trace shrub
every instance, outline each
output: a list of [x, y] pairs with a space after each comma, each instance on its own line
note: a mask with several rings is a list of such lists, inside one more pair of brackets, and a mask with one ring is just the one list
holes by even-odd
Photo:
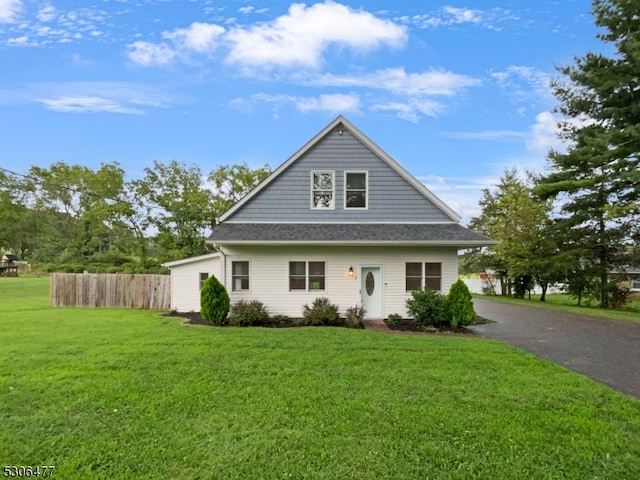
[[282, 323], [288, 323], [291, 319], [286, 315], [279, 314], [272, 317], [271, 318], [271, 322], [275, 324]]
[[238, 326], [263, 325], [269, 322], [270, 318], [267, 310], [263, 303], [257, 300], [249, 301], [241, 300], [232, 306], [231, 309], [228, 320], [229, 325]]
[[406, 306], [409, 313], [414, 319], [415, 324], [424, 327], [429, 326], [436, 327], [451, 323], [448, 314], [446, 297], [435, 291], [427, 289], [415, 290], [411, 292], [412, 299], [406, 300]]
[[200, 299], [201, 315], [204, 320], [217, 324], [221, 324], [229, 312], [230, 304], [229, 296], [224, 287], [215, 276], [210, 276], [204, 283], [200, 292]]
[[303, 307], [303, 325], [336, 325], [340, 322], [339, 311], [339, 307], [330, 303], [329, 299], [325, 297], [318, 297], [313, 302], [311, 308], [307, 303]]
[[394, 313], [395, 314], [390, 314], [387, 319], [387, 323], [392, 326], [398, 325], [402, 320], [402, 316]]
[[475, 321], [476, 315], [474, 308], [473, 309], [472, 297], [466, 284], [460, 279], [452, 285], [447, 298], [449, 313], [451, 321], [451, 326], [456, 327], [459, 325], [470, 325]]
[[364, 326], [362, 322], [366, 313], [365, 307], [360, 305], [355, 305], [357, 306], [347, 308], [345, 315], [345, 326], [353, 328], [363, 328]]

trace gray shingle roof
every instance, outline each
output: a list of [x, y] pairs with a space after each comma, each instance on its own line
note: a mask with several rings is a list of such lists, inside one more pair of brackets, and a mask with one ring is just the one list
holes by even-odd
[[464, 246], [475, 246], [488, 245], [496, 243], [484, 235], [474, 232], [456, 223], [436, 224], [311, 224], [231, 223], [222, 223], [215, 228], [208, 241], [214, 243], [221, 243], [284, 242], [317, 243], [328, 242], [369, 243], [373, 242], [386, 243], [396, 243], [457, 244]]

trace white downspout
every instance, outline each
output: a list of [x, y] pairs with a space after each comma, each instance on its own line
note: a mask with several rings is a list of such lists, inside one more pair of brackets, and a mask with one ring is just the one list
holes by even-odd
[[221, 273], [222, 277], [221, 282], [227, 291], [230, 291], [227, 287], [226, 280], [226, 274], [227, 266], [226, 261], [227, 255], [224, 251], [221, 245], [214, 244], [214, 248], [215, 248], [221, 253], [222, 259], [222, 271]]

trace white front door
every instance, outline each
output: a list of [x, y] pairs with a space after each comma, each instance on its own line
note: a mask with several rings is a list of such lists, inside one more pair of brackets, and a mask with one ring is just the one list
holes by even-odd
[[383, 287], [381, 275], [381, 267], [361, 267], [361, 284], [360, 288], [361, 294], [361, 303], [366, 310], [365, 318], [370, 319], [381, 319], [383, 315], [382, 301], [383, 299]]

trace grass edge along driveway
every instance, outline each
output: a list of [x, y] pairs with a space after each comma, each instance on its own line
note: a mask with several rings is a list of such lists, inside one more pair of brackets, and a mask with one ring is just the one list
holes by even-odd
[[51, 309], [47, 303], [48, 279], [0, 279], [0, 307], [3, 311], [0, 348], [0, 459], [4, 465], [56, 465], [54, 477], [67, 479], [192, 478], [407, 478], [461, 479], [476, 478], [637, 478], [640, 472], [640, 403], [567, 370], [500, 343], [484, 339], [429, 336], [396, 336], [367, 331], [332, 328], [264, 329], [185, 327], [179, 320], [140, 310], [96, 309]]
[[605, 318], [616, 320], [625, 320], [640, 323], [640, 301], [636, 300], [632, 302], [631, 310], [622, 310], [602, 309], [593, 307], [581, 306], [577, 306], [576, 301], [566, 294], [557, 294], [547, 295], [547, 301], [543, 302], [539, 300], [540, 295], [531, 295], [531, 299], [517, 299], [512, 297], [497, 295], [490, 295], [472, 294], [473, 298], [484, 299], [499, 302], [526, 306], [556, 311], [561, 311], [583, 315]]

